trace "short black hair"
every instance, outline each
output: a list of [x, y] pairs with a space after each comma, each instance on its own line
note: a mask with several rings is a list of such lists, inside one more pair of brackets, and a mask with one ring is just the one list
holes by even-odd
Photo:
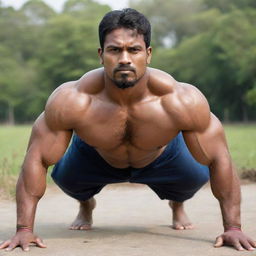
[[107, 13], [103, 18], [99, 25], [99, 39], [101, 48], [103, 49], [106, 36], [108, 34], [112, 31], [119, 28], [126, 28], [134, 30], [136, 30], [138, 34], [142, 34], [144, 37], [144, 41], [147, 49], [150, 45], [151, 35], [151, 26], [147, 18], [141, 13], [134, 9], [130, 8], [126, 8], [122, 10], [115, 10]]

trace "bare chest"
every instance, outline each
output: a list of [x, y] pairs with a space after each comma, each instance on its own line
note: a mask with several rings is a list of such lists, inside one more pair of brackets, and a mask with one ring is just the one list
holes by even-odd
[[122, 146], [123, 145], [134, 147], [143, 150], [152, 150], [163, 147], [165, 145], [178, 133], [178, 129], [168, 114], [158, 102], [151, 102], [153, 103], [142, 104], [132, 108], [125, 108], [105, 106], [92, 106], [86, 114], [86, 118], [80, 122], [76, 129], [77, 134], [87, 143], [96, 148], [107, 150], [112, 150]]

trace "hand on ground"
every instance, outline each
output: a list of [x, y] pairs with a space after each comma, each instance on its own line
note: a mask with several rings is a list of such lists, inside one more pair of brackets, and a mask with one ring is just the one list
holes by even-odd
[[19, 246], [21, 247], [23, 251], [29, 251], [29, 247], [30, 243], [32, 243], [41, 248], [46, 248], [46, 246], [40, 238], [35, 235], [31, 232], [23, 231], [18, 231], [15, 236], [8, 240], [0, 244], [0, 249], [6, 249], [6, 251], [10, 251]]
[[256, 242], [252, 239], [246, 236], [242, 231], [236, 230], [230, 230], [223, 233], [223, 234], [217, 237], [215, 242], [214, 247], [220, 247], [224, 245], [227, 245], [232, 246], [239, 251], [247, 250], [252, 251], [256, 248]]

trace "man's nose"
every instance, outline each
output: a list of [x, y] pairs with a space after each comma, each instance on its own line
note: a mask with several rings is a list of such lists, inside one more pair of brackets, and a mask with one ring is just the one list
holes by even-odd
[[131, 60], [128, 52], [126, 51], [122, 51], [121, 55], [120, 53], [119, 64], [131, 64]]

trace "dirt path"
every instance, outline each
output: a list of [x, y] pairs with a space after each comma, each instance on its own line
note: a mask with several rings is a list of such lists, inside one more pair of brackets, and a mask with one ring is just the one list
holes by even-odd
[[[107, 186], [97, 197], [97, 206], [94, 216], [94, 229], [90, 231], [69, 231], [67, 228], [77, 214], [78, 203], [67, 196], [55, 187], [48, 189], [46, 194], [39, 204], [36, 222], [36, 233], [42, 237], [47, 245], [47, 249], [32, 247], [28, 255], [35, 256], [45, 255], [50, 256], [106, 256], [145, 256], [220, 256], [249, 255], [256, 256], [256, 252], [238, 252], [231, 248], [226, 247], [218, 249], [213, 248], [212, 244], [216, 236], [222, 232], [221, 218], [218, 203], [213, 197], [208, 186], [199, 191], [195, 197], [186, 204], [187, 211], [196, 226], [196, 230], [186, 231], [175, 231], [169, 228], [171, 221], [171, 213], [166, 201], [162, 201], [149, 189], [145, 186]], [[256, 192], [256, 185], [242, 185], [243, 198], [242, 211], [243, 228], [249, 236], [256, 238], [256, 202], [255, 198]], [[15, 204], [8, 202], [0, 202], [0, 217], [1, 221], [0, 236], [1, 241], [13, 235], [15, 223]], [[20, 248], [10, 253], [0, 250], [0, 255], [24, 255]]]

